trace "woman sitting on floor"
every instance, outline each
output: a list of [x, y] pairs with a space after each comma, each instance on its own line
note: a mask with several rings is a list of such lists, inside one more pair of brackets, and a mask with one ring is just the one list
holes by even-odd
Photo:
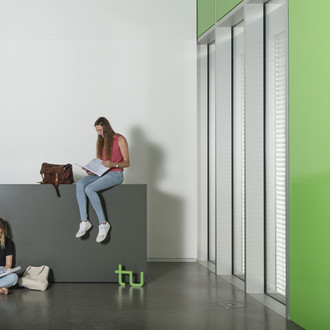
[[[7, 237], [6, 225], [4, 221], [0, 217], [0, 272], [8, 269], [12, 268], [13, 263], [13, 259], [15, 250], [13, 241]], [[16, 273], [11, 273], [0, 278], [0, 294], [8, 295], [11, 292], [8, 288], [15, 285], [18, 281], [18, 277]]]

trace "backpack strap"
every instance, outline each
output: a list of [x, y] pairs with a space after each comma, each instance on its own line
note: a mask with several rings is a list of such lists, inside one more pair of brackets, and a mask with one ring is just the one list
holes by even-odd
[[58, 197], [60, 197], [59, 186], [59, 177], [58, 173], [56, 173], [55, 182], [54, 184], [53, 182], [53, 185], [56, 191]]

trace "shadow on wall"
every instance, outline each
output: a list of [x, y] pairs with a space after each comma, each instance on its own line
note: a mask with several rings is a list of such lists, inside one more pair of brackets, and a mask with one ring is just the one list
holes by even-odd
[[141, 127], [134, 127], [131, 132], [129, 144], [131, 167], [125, 172], [125, 183], [139, 183], [148, 185], [148, 258], [180, 258], [184, 257], [183, 246], [185, 230], [183, 220], [183, 199], [175, 195], [160, 190], [160, 182], [168, 179], [168, 174], [166, 170], [166, 158], [161, 147], [149, 140]]

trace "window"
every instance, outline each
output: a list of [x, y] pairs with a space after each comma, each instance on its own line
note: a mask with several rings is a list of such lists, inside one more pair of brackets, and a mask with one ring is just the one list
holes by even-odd
[[208, 261], [215, 263], [216, 255], [215, 250], [216, 252], [216, 147], [215, 143], [216, 139], [215, 132], [216, 128], [215, 113], [215, 44], [214, 42], [208, 45]]
[[285, 303], [286, 289], [286, 193], [287, 157], [287, 47], [285, 11], [285, 1], [280, 1], [276, 0], [265, 3], [265, 151], [266, 215], [266, 292], [281, 302]]
[[244, 66], [244, 24], [241, 22], [233, 28], [232, 38], [233, 46], [232, 60], [233, 68], [233, 110], [233, 153], [232, 151], [233, 159], [233, 232], [233, 274], [238, 277], [244, 280], [245, 276], [245, 105]]

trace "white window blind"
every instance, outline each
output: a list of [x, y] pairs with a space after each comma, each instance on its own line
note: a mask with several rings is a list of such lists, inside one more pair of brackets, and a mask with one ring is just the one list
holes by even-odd
[[275, 288], [276, 292], [285, 295], [286, 293], [286, 59], [286, 46], [284, 33], [280, 33], [274, 37], [275, 59], [275, 123], [275, 129], [276, 141], [275, 148], [276, 155], [275, 159], [276, 165], [276, 180], [275, 184], [276, 188], [276, 245], [276, 273]]
[[286, 289], [286, 179], [287, 157], [287, 140], [286, 142], [287, 131], [287, 43], [284, 14], [284, 1], [271, 1], [266, 4], [266, 110], [265, 114], [266, 122], [266, 251], [266, 271], [267, 281], [266, 289], [267, 293], [277, 295], [280, 300], [285, 301]]

